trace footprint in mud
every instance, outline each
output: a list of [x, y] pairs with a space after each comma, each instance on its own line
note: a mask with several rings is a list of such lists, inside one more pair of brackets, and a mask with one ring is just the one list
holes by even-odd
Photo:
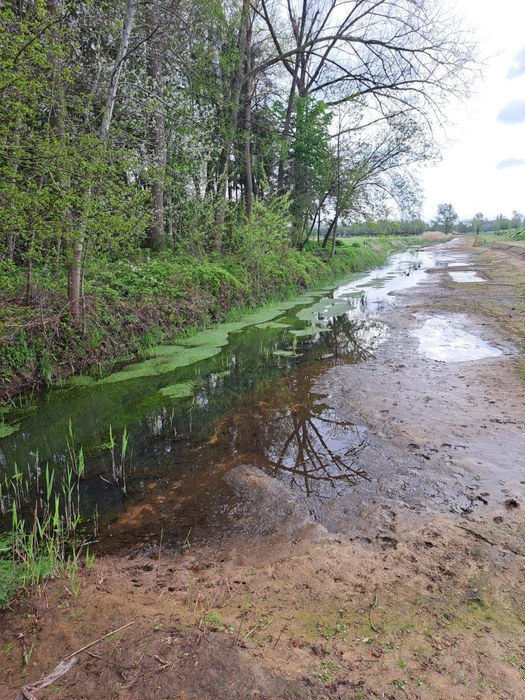
[[392, 548], [396, 549], [397, 548], [398, 540], [390, 536], [378, 536], [377, 539], [379, 539], [381, 543], [381, 547], [384, 549]]
[[504, 503], [505, 508], [508, 510], [513, 510], [519, 508], [520, 506], [519, 502], [516, 499], [512, 498], [508, 498]]

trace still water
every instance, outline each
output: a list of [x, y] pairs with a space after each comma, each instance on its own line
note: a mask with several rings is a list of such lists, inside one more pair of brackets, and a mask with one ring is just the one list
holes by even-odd
[[[247, 434], [241, 447], [242, 434], [257, 424], [259, 457], [251, 462], [263, 461], [266, 470], [279, 475], [307, 495], [329, 496], [332, 489], [350, 485], [357, 478], [367, 478], [354, 462], [367, 437], [362, 427], [340, 423], [320, 398], [310, 393], [311, 383], [300, 382], [299, 368], [310, 367], [308, 376], [336, 363], [357, 363], [371, 356], [388, 335], [388, 325], [378, 320], [396, 301], [389, 293], [414, 286], [426, 277], [425, 270], [448, 258], [441, 248], [394, 254], [385, 266], [366, 274], [352, 275], [336, 285], [312, 291], [288, 301], [246, 315], [242, 320], [204, 331], [175, 345], [155, 348], [146, 360], [125, 366], [100, 380], [76, 378], [61, 388], [51, 391], [32, 409], [9, 414], [9, 423], [18, 429], [0, 441], [0, 469], [5, 475], [33, 464], [59, 466], [67, 460], [67, 433], [71, 421], [76, 448], [83, 447], [87, 472], [84, 499], [104, 512], [122, 507], [121, 493], [111, 485], [111, 460], [107, 446], [110, 425], [118, 443], [126, 428], [130, 446], [126, 459], [127, 480], [132, 492], [145, 493], [151, 480], [182, 480], [202, 461], [199, 450], [208, 443], [218, 424], [242, 410], [247, 418], [227, 427], [219, 449], [233, 455], [252, 438]], [[284, 378], [289, 394], [269, 416], [266, 412], [258, 418], [249, 397]], [[216, 448], [205, 449], [209, 462], [222, 460]], [[291, 410], [295, 404], [303, 406], [303, 413]]]

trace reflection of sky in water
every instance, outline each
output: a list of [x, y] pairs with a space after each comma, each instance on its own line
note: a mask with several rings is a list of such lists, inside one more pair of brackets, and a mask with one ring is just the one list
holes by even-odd
[[391, 293], [414, 287], [427, 277], [426, 268], [436, 266], [436, 253], [430, 249], [422, 251], [409, 251], [392, 256], [388, 264], [381, 268], [377, 269], [362, 277], [338, 288], [333, 296], [337, 299], [354, 295], [359, 295], [359, 301], [354, 309], [357, 315], [368, 312], [372, 312], [384, 302], [388, 301], [393, 303], [393, 299], [389, 297]]
[[456, 282], [462, 283], [479, 282], [485, 282], [485, 280], [478, 275], [475, 271], [463, 271], [457, 272], [453, 271], [449, 271], [450, 277]]
[[419, 352], [431, 359], [446, 362], [453, 362], [472, 361], [501, 355], [503, 351], [491, 346], [480, 338], [463, 330], [460, 326], [465, 326], [465, 320], [459, 317], [453, 319], [438, 316], [433, 318], [426, 320], [422, 327], [412, 332], [413, 336], [419, 338]]

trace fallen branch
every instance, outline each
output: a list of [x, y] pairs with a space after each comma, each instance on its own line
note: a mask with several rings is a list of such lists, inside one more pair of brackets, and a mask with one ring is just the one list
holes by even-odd
[[64, 658], [64, 661], [73, 657], [88, 649], [102, 641], [108, 637], [119, 632], [132, 625], [135, 624], [135, 621], [132, 621], [106, 634], [85, 646], [70, 654]]
[[50, 685], [70, 670], [77, 664], [79, 660], [78, 656], [81, 652], [86, 651], [98, 643], [110, 636], [134, 624], [134, 620], [106, 634], [65, 657], [60, 662], [51, 673], [35, 683], [23, 686], [14, 700], [37, 700], [32, 693]]
[[37, 700], [31, 692], [39, 690], [48, 686], [55, 682], [59, 678], [73, 668], [79, 660], [76, 656], [62, 660], [51, 673], [35, 683], [24, 686], [17, 695], [15, 700]]

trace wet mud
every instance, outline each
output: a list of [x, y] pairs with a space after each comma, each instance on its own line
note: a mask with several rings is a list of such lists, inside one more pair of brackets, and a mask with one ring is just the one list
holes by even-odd
[[[414, 285], [392, 283], [387, 295], [376, 292], [385, 281], [365, 280], [366, 301], [352, 284], [340, 296], [358, 300], [332, 328], [332, 340], [320, 355], [306, 356], [283, 373], [251, 388], [198, 439], [189, 440], [167, 419], [156, 432], [164, 463], [169, 432], [173, 469], [136, 475], [129, 483], [130, 495], [118, 516], [109, 515], [99, 541], [95, 567], [84, 570], [81, 592], [75, 597], [65, 581], [50, 582], [36, 599], [21, 601], [3, 615], [0, 696], [12, 697], [21, 686], [52, 670], [61, 658], [129, 621], [133, 625], [82, 654], [78, 665], [50, 688], [39, 691], [38, 698], [315, 698], [516, 699], [525, 697], [525, 384], [522, 378], [525, 261], [519, 257], [470, 247], [469, 240], [455, 240], [440, 247], [437, 257], [405, 268]], [[487, 303], [479, 303], [479, 285], [456, 281], [448, 273], [456, 267], [479, 273]], [[318, 324], [331, 315], [326, 303], [316, 310]], [[426, 352], [440, 343], [448, 351]]]

